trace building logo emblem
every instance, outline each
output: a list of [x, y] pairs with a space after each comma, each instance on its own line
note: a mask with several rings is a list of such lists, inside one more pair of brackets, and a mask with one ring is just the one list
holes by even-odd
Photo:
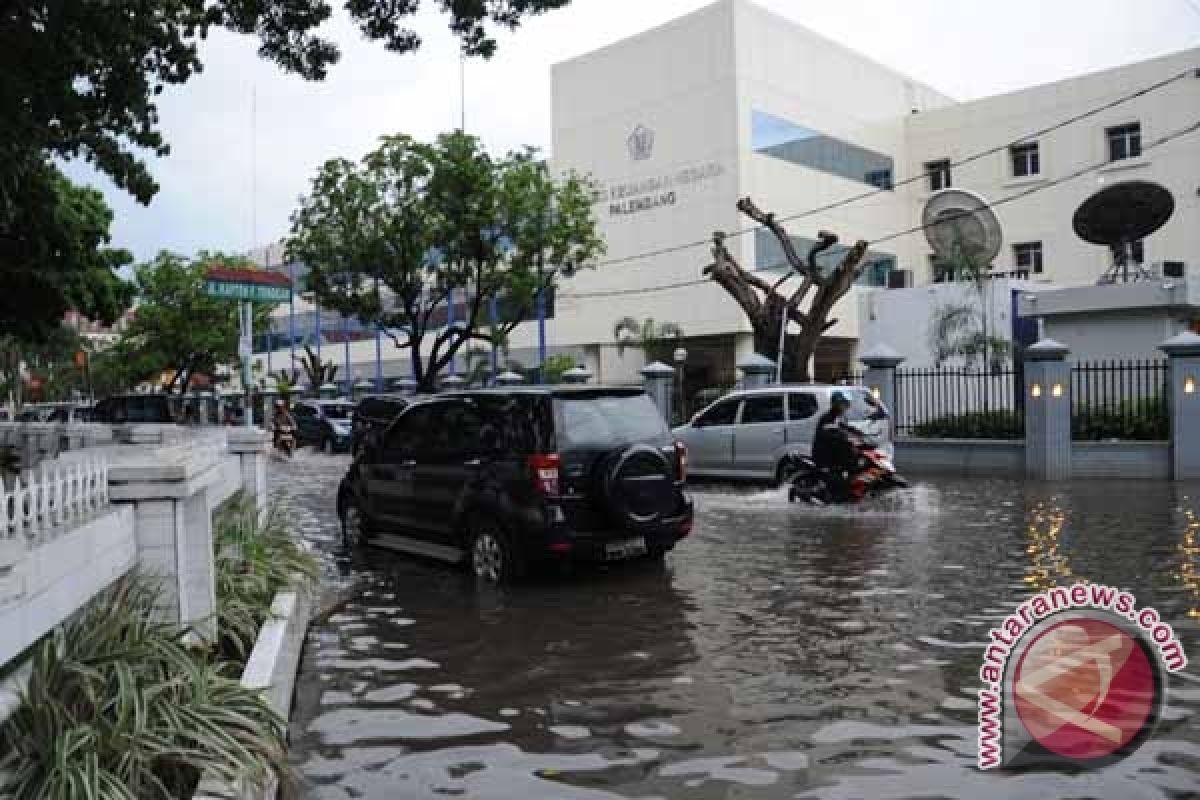
[[639, 123], [626, 140], [631, 159], [637, 161], [649, 159], [652, 155], [655, 137], [654, 131]]

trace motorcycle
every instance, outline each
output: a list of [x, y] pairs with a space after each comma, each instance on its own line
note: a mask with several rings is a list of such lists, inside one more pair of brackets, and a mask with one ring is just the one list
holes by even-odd
[[899, 475], [890, 457], [871, 438], [853, 427], [846, 427], [846, 434], [857, 454], [857, 464], [848, 479], [840, 479], [808, 457], [794, 456], [788, 464], [788, 502], [802, 502], [820, 506], [838, 503], [857, 503], [866, 497], [880, 494], [893, 489], [909, 487], [908, 481]]
[[274, 433], [274, 448], [289, 458], [291, 458], [296, 448], [296, 433], [294, 427], [290, 426], [280, 426], [275, 428]]

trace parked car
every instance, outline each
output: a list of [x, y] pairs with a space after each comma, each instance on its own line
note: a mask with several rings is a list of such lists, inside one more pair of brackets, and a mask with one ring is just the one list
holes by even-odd
[[93, 421], [113, 424], [138, 423], [175, 424], [180, 420], [180, 402], [178, 397], [161, 394], [131, 394], [108, 397], [98, 402], [92, 412]]
[[92, 407], [87, 405], [63, 404], [52, 409], [46, 418], [46, 422], [67, 423], [75, 423], [90, 422], [92, 418]]
[[416, 401], [412, 396], [395, 394], [366, 395], [359, 400], [354, 410], [351, 429], [351, 440], [352, 452], [358, 454], [370, 438], [380, 435], [400, 414], [405, 408]]
[[344, 400], [306, 400], [294, 404], [292, 411], [297, 427], [298, 445], [312, 444], [326, 453], [347, 452], [351, 449], [351, 429], [354, 407], [351, 402]]
[[533, 563], [557, 560], [615, 560], [639, 557], [659, 559], [691, 531], [694, 506], [684, 490], [688, 451], [673, 439], [656, 406], [641, 389], [581, 386], [490, 388], [444, 395], [410, 405], [376, 441], [370, 442], [353, 464], [339, 487], [337, 506], [348, 545], [372, 542], [454, 562], [467, 561], [477, 577], [491, 583], [518, 579]]
[[892, 451], [888, 412], [865, 387], [836, 385], [777, 385], [734, 392], [722, 398], [696, 414], [688, 424], [674, 429], [674, 436], [688, 446], [690, 472], [697, 476], [770, 480], [781, 482], [783, 462], [788, 455], [810, 456], [818, 418], [829, 409], [833, 392], [845, 393], [852, 402], [846, 419], [867, 434], [891, 457]]

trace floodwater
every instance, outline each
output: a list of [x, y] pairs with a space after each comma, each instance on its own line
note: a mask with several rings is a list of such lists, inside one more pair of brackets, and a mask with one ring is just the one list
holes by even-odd
[[[1136, 482], [1080, 482], [1052, 487], [1001, 481], [928, 481], [878, 507], [846, 510], [789, 506], [782, 492], [712, 486], [696, 487], [697, 527], [662, 567], [591, 569], [506, 590], [484, 589], [453, 568], [382, 551], [338, 555], [332, 497], [346, 459], [304, 455], [277, 471], [277, 483], [304, 534], [328, 555], [329, 583], [350, 598], [310, 630], [291, 724], [292, 756], [302, 798], [561, 800], [768, 798], [1175, 798], [1200, 796], [1200, 488]], [[1153, 737], [1124, 761], [1096, 771], [985, 773], [975, 769], [977, 677], [986, 631], [1035, 591], [1083, 579], [1127, 588], [1174, 626], [1193, 664], [1169, 678], [1166, 711]]]

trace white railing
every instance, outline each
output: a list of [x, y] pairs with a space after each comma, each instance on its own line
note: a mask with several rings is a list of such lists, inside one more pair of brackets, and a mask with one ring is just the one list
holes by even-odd
[[24, 473], [14, 479], [10, 486], [0, 487], [0, 540], [35, 540], [52, 538], [55, 532], [67, 529], [94, 514], [108, 504], [108, 462], [103, 456], [69, 461], [44, 462], [38, 469]]

